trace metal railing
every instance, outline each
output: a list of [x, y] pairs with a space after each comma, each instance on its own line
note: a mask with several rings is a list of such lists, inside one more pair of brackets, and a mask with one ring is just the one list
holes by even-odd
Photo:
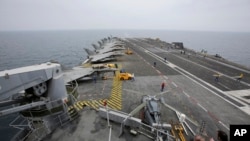
[[[12, 140], [21, 140], [19, 141], [28, 140], [40, 140], [50, 133], [59, 126], [63, 126], [76, 118], [76, 116], [72, 118], [68, 111], [68, 107], [69, 107], [68, 103], [69, 102], [65, 103], [60, 99], [57, 100], [49, 101], [48, 100], [44, 106], [45, 109], [31, 109], [23, 111], [23, 115], [27, 114], [27, 118], [26, 116], [20, 115], [15, 118], [9, 125], [10, 126], [18, 129], [21, 130], [14, 138], [16, 138]], [[69, 104], [72, 105], [77, 101], [78, 92], [77, 94], [78, 84], [75, 80], [75, 86], [72, 82], [71, 88], [72, 86], [72, 90], [69, 92], [68, 97], [69, 97], [71, 101]], [[57, 113], [57, 115], [51, 115], [53, 119], [49, 119], [49, 123], [47, 120], [43, 119], [38, 119], [35, 117], [43, 117], [49, 114], [54, 114]], [[44, 108], [42, 107], [40, 106], [40, 108]]]

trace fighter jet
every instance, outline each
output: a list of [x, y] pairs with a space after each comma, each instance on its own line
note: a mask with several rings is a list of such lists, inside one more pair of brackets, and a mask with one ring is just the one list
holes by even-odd
[[[93, 51], [89, 50], [90, 49], [85, 48], [85, 52], [86, 51], [88, 55], [88, 59], [89, 59], [91, 63], [98, 63], [103, 62], [116, 60], [116, 58], [115, 57], [124, 55], [124, 53], [120, 51], [125, 49], [123, 45], [120, 41], [113, 41], [104, 44], [100, 42], [98, 42], [100, 45], [100, 47], [97, 47], [97, 46], [93, 44], [93, 47], [97, 50]], [[106, 40], [102, 42], [104, 42], [109, 39], [106, 39]]]
[[[113, 72], [118, 70], [117, 65], [113, 64], [99, 64], [95, 65], [91, 65], [93, 66], [90, 68], [85, 68], [81, 66], [74, 67], [73, 69], [64, 71], [63, 73], [63, 77], [65, 84], [69, 84], [70, 82], [77, 81], [88, 80], [92, 79], [92, 76], [96, 74], [99, 75], [103, 74], [107, 72]], [[113, 66], [112, 65], [117, 67], [111, 67], [109, 66]]]
[[89, 55], [88, 58], [90, 59], [91, 63], [94, 63], [103, 62], [116, 60], [116, 59], [115, 57], [124, 55], [124, 53], [117, 51], [113, 52], [110, 52], [103, 54]]
[[102, 54], [110, 52], [117, 51], [125, 50], [125, 48], [123, 47], [115, 47], [109, 46], [111, 47], [106, 47], [102, 49], [96, 50], [97, 55], [98, 54]]
[[114, 48], [106, 48], [93, 51], [86, 48], [84, 49], [87, 53], [89, 55], [98, 55], [107, 53], [111, 52], [115, 52], [123, 50], [125, 50], [125, 48], [124, 47], [120, 48], [122, 47], [116, 47]]
[[119, 40], [115, 38], [105, 38], [100, 41], [98, 41], [99, 46], [95, 44], [92, 44], [92, 45], [94, 48], [96, 52], [105, 48], [123, 48], [124, 50], [124, 43]]
[[80, 67], [75, 67], [71, 70], [64, 71], [63, 73], [63, 77], [65, 84], [69, 84], [70, 82], [79, 80], [84, 78], [87, 79], [91, 79], [90, 75], [94, 73], [95, 71], [91, 68], [83, 68], [79, 66]]

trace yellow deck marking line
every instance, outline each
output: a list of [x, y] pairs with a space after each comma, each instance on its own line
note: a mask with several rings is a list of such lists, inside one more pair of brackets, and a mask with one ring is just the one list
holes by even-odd
[[121, 99], [119, 98], [113, 98], [108, 101], [113, 101], [120, 102], [121, 104]]
[[119, 102], [120, 104], [121, 100], [119, 99], [113, 99], [115, 98], [111, 99], [108, 101], [113, 102]]
[[111, 102], [108, 101], [108, 106], [112, 108], [119, 109], [120, 107]]
[[94, 108], [95, 108], [95, 103], [94, 105], [92, 101], [89, 101], [89, 107]]
[[113, 102], [115, 102], [119, 104], [121, 104], [122, 101], [121, 100], [113, 99], [108, 101]]
[[68, 106], [68, 111], [74, 108], [71, 106], [69, 108]]
[[82, 102], [79, 102], [82, 107], [84, 107], [86, 105]]
[[118, 100], [122, 97], [118, 96], [112, 96], [114, 97], [110, 97], [109, 100], [115, 99]]
[[121, 106], [121, 102], [117, 101], [112, 101], [112, 104], [113, 102], [116, 106], [117, 105]]
[[81, 103], [76, 103], [77, 106], [81, 108], [84, 108], [79, 104]]
[[81, 111], [80, 110], [75, 104], [74, 107], [77, 111]]
[[90, 103], [91, 105], [90, 101], [86, 101], [86, 103], [85, 101], [86, 105], [90, 107]]
[[[79, 106], [81, 110], [85, 105], [92, 108], [97, 109], [99, 106], [104, 104], [104, 101], [107, 101], [108, 106], [113, 109], [121, 110], [122, 102], [122, 81], [120, 81], [118, 75], [119, 77], [120, 72], [118, 71], [116, 71], [116, 75], [117, 76], [113, 77], [113, 83], [110, 98], [108, 99], [94, 100], [80, 101], [78, 102], [74, 105], [73, 105], [79, 112]], [[71, 110], [73, 107], [67, 109]], [[91, 64], [85, 64], [86, 66]], [[119, 68], [121, 68], [119, 64], [118, 67]]]
[[98, 108], [99, 107], [99, 103], [95, 100], [93, 102], [92, 100], [93, 105], [96, 105], [94, 106]]

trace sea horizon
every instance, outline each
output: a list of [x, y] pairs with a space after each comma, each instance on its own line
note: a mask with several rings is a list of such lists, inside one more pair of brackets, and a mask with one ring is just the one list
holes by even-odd
[[[0, 31], [0, 70], [8, 69], [35, 64], [52, 60], [57, 61], [67, 68], [75, 66], [81, 63], [87, 55], [83, 49], [84, 48], [94, 49], [91, 44], [97, 44], [97, 41], [109, 36], [115, 36], [123, 38], [158, 38], [169, 43], [174, 42], [183, 42], [184, 46], [185, 47], [196, 51], [207, 50], [210, 55], [220, 54], [224, 58], [228, 60], [250, 68], [250, 56], [249, 58], [250, 49], [249, 44], [250, 32], [214, 31], [192, 31], [170, 30], [150, 29], [146, 30], [140, 29], [119, 29], [115, 30], [103, 29], [80, 29], [82, 30], [73, 29], [71, 30], [30, 30], [26, 31], [22, 30], [14, 31]], [[44, 54], [33, 55], [40, 51]], [[68, 60], [62, 59], [67, 55]], [[8, 61], [15, 61], [15, 63], [11, 63]]]

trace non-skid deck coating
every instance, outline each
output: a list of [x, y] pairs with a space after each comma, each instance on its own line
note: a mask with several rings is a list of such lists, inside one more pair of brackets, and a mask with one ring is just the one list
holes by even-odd
[[[78, 102], [76, 102], [73, 106], [69, 107], [69, 110], [74, 107], [79, 111], [83, 109], [82, 108], [86, 106], [89, 107], [90, 107], [96, 110], [101, 106], [103, 106], [105, 102], [106, 102], [109, 108], [117, 110], [121, 110], [122, 108], [122, 99], [121, 95], [122, 91], [122, 81], [120, 81], [118, 77], [120, 72], [118, 71], [116, 71], [116, 76], [113, 77], [113, 83], [111, 92], [110, 97], [106, 98], [103, 98], [99, 97], [93, 98], [94, 95], [97, 96], [98, 96], [98, 94], [86, 95], [86, 92], [84, 95], [83, 93], [79, 96], [82, 98], [79, 98]], [[104, 81], [103, 88], [101, 94], [102, 95], [103, 95], [105, 83]], [[91, 82], [89, 82], [93, 84], [91, 85], [96, 85], [96, 83]], [[91, 97], [91, 99], [87, 99], [86, 96], [87, 96]], [[85, 96], [84, 98], [81, 97]]]
[[[226, 65], [218, 63], [202, 57], [191, 55], [189, 59], [186, 55], [181, 55], [178, 50], [168, 48], [170, 44], [163, 44], [156, 41], [151, 39], [125, 39], [126, 47], [129, 47], [135, 54], [124, 56], [118, 59], [120, 64], [125, 71], [135, 73], [135, 81], [122, 81], [121, 85], [114, 85], [116, 79], [102, 80], [98, 79], [97, 83], [89, 82], [80, 83], [79, 92], [79, 99], [80, 103], [86, 101], [96, 101], [95, 104], [102, 104], [102, 100], [111, 98], [116, 100], [120, 99], [122, 111], [127, 113], [131, 112], [134, 108], [140, 104], [142, 95], [154, 95], [160, 92], [160, 85], [164, 80], [167, 84], [164, 91], [168, 90], [172, 91], [163, 95], [165, 102], [184, 114], [195, 122], [199, 123], [206, 122], [206, 132], [208, 136], [216, 138], [216, 132], [218, 129], [223, 130], [229, 133], [229, 124], [250, 124], [250, 117], [247, 113], [249, 112], [249, 103], [245, 100], [249, 92], [249, 75], [248, 70], [244, 71], [245, 78], [240, 83], [230, 78], [242, 72], [237, 69], [230, 68], [228, 71], [223, 69], [227, 69]], [[47, 141], [58, 140], [108, 140], [109, 131], [106, 120], [100, 118], [96, 113], [96, 111], [91, 109], [96, 107], [89, 104], [91, 108], [84, 108], [79, 119], [63, 129], [59, 129], [46, 139]], [[111, 122], [112, 128], [113, 126], [111, 139], [120, 141], [127, 140], [152, 140], [142, 135], [134, 136], [128, 133], [129, 130], [125, 130], [125, 134], [118, 139], [120, 125]], [[163, 122], [169, 122], [176, 119], [172, 111], [161, 105], [162, 117]], [[213, 74], [213, 70], [218, 71], [226, 75], [220, 79], [219, 83], [214, 82]], [[121, 90], [121, 95], [114, 98], [112, 96], [115, 87]], [[238, 94], [240, 90], [242, 99], [235, 95], [236, 91]], [[111, 101], [110, 105], [114, 105], [115, 101]], [[164, 57], [167, 57], [167, 62], [164, 62]], [[156, 67], [153, 66], [153, 62], [156, 62]], [[162, 44], [164, 48], [159, 48]]]
[[[205, 87], [209, 87], [224, 97], [225, 97], [230, 101], [241, 107], [243, 106], [234, 100], [230, 98], [230, 99], [224, 94], [226, 93], [221, 94], [221, 91], [229, 91], [240, 90], [244, 89], [249, 90], [250, 86], [249, 81], [249, 75], [250, 77], [249, 69], [245, 69], [245, 68], [238, 65], [232, 65], [235, 63], [229, 63], [227, 64], [223, 63], [228, 61], [223, 60], [221, 61], [214, 57], [213, 59], [207, 57], [205, 58], [195, 51], [195, 53], [191, 51], [189, 52], [186, 51], [186, 55], [180, 54], [180, 50], [167, 49], [170, 47], [161, 48], [150, 44], [146, 41], [141, 39], [129, 39], [129, 45], [136, 45], [142, 49], [154, 52], [154, 57], [156, 56], [159, 63], [169, 66], [173, 65], [175, 66], [171, 68], [181, 73], [189, 76], [191, 75], [195, 77], [191, 77], [200, 83], [206, 84], [210, 84]], [[239, 82], [235, 79], [236, 74], [238, 75], [241, 73], [243, 73], [245, 77]], [[215, 82], [214, 74], [218, 73], [218, 72], [222, 74], [222, 77], [219, 78], [219, 82]], [[249, 105], [246, 99], [242, 101], [246, 104], [243, 105]], [[163, 62], [163, 58], [167, 58], [167, 62]], [[164, 70], [160, 73], [169, 72], [168, 70]], [[162, 66], [160, 66], [156, 69], [162, 70]], [[250, 91], [247, 91], [246, 94], [250, 96]], [[219, 71], [225, 67], [226, 71]], [[236, 99], [241, 99], [235, 94]], [[206, 64], [210, 64], [213, 63], [212, 67]], [[191, 58], [195, 58], [194, 61], [190, 60]], [[203, 64], [197, 62], [204, 62]], [[152, 53], [147, 53], [150, 54], [152, 57]], [[187, 54], [190, 54], [189, 58]]]

